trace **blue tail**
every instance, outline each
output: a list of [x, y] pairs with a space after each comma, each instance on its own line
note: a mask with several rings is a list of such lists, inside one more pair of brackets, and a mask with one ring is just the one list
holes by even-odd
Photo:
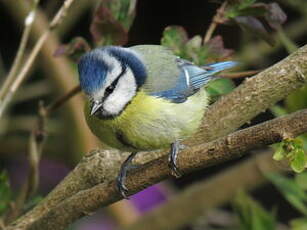
[[217, 63], [208, 64], [204, 66], [201, 67], [207, 68], [209, 69], [206, 74], [208, 74], [212, 75], [219, 72], [224, 70], [227, 69], [231, 68], [239, 64], [237, 63], [239, 62], [231, 61], [227, 61], [223, 62], [219, 62]]
[[222, 62], [209, 64], [204, 66], [196, 66], [189, 63], [186, 64], [182, 67], [182, 71], [176, 83], [173, 88], [164, 91], [154, 92], [151, 95], [164, 98], [169, 100], [175, 103], [181, 103], [185, 101], [188, 97], [196, 93], [199, 89], [205, 85], [214, 78], [214, 74], [226, 69], [231, 68], [237, 65], [239, 63], [232, 61], [225, 61], [227, 62]]
[[232, 68], [233, 67], [237, 65], [239, 63], [232, 61], [227, 61], [225, 62], [221, 62], [209, 64], [200, 67], [192, 66], [187, 70], [192, 69], [193, 71], [189, 70], [191, 84], [195, 89], [200, 88], [214, 78], [214, 74], [215, 74], [226, 69]]

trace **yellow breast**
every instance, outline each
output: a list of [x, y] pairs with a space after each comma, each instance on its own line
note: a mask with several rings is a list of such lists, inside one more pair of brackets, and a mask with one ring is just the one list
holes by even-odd
[[109, 119], [101, 119], [95, 116], [89, 116], [89, 102], [85, 107], [85, 114], [88, 125], [94, 134], [103, 142], [111, 147], [126, 151], [141, 151], [165, 148], [175, 141], [183, 139], [193, 134], [200, 125], [205, 109], [208, 103], [207, 95], [204, 88], [197, 93], [190, 97], [183, 103], [173, 103], [167, 100], [147, 95], [144, 91], [139, 91], [130, 103], [119, 116]]

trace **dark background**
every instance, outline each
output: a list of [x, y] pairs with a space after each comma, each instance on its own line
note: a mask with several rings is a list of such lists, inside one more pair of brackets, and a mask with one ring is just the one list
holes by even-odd
[[[128, 46], [139, 44], [159, 44], [164, 28], [170, 25], [182, 25], [187, 31], [189, 36], [204, 35], [220, 3], [219, 1], [189, 0], [168, 1], [164, 0], [139, 0], [135, 21], [129, 33], [129, 39]], [[25, 154], [27, 150], [27, 140], [29, 129], [25, 129], [7, 133], [1, 133], [0, 146], [0, 167], [9, 170], [14, 188], [17, 189], [21, 184], [26, 171], [26, 161]], [[76, 164], [76, 160], [70, 160], [68, 156], [75, 154], [77, 159], [81, 157], [80, 153], [72, 153], [67, 156], [60, 153], [74, 149], [56, 140], [56, 134], [51, 134], [48, 143], [43, 158], [44, 177], [40, 187], [40, 193], [45, 194]], [[1, 29], [0, 42], [1, 68], [0, 83], [4, 78], [3, 72], [8, 70], [13, 60], [21, 37], [22, 27], [13, 17], [0, 0], [0, 15]], [[299, 214], [280, 196], [279, 192], [270, 185], [264, 185], [252, 193], [268, 210], [278, 206], [278, 217], [285, 222]], [[232, 25], [220, 25], [214, 34], [221, 34], [225, 43], [225, 47], [233, 49], [239, 53], [245, 46], [263, 42], [249, 34], [244, 34], [238, 26]], [[172, 184], [178, 189], [182, 189], [190, 184], [215, 174], [243, 159], [239, 159], [216, 166], [187, 175], [180, 179], [172, 180]], [[80, 17], [75, 19], [74, 26], [62, 36], [61, 42], [66, 43], [76, 36], [82, 36], [90, 40], [89, 26], [92, 18], [92, 10], [86, 10]], [[285, 48], [281, 48], [255, 61], [246, 63], [246, 69], [260, 69], [265, 68], [288, 55]], [[26, 102], [13, 104], [10, 111], [11, 116], [24, 115], [35, 116], [38, 98]], [[281, 5], [288, 17], [285, 27], [301, 19], [299, 12], [281, 1]], [[38, 60], [26, 85], [45, 79]], [[252, 125], [273, 118], [271, 112], [267, 111], [254, 119], [249, 125]], [[50, 2], [46, 0], [41, 2], [44, 8], [51, 7], [50, 16], [63, 1], [54, 1], [53, 11]], [[55, 114], [53, 119], [58, 121], [60, 127], [65, 128], [65, 123], [61, 111]], [[307, 32], [294, 38], [299, 47], [307, 40]], [[58, 95], [52, 91], [40, 98], [50, 102]], [[49, 80], [45, 80], [52, 90], [55, 86], [51, 84]], [[67, 133], [58, 135], [62, 138], [66, 138]], [[239, 79], [234, 82], [238, 85], [243, 80]], [[19, 137], [18, 142], [13, 141]], [[258, 153], [256, 149], [252, 154]], [[265, 45], [269, 51], [269, 45]], [[238, 60], [244, 63], [246, 60]], [[78, 76], [66, 76], [75, 78]], [[74, 145], [71, 141], [68, 145]]]

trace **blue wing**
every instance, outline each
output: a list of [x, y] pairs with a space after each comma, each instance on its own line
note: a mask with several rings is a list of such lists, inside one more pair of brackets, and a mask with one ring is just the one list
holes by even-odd
[[177, 81], [173, 88], [166, 90], [158, 92], [151, 93], [151, 95], [164, 98], [171, 101], [175, 103], [181, 103], [187, 100], [188, 97], [196, 93], [199, 89], [205, 85], [214, 78], [214, 74], [226, 69], [234, 67], [238, 62], [229, 61], [210, 64], [200, 67], [196, 66], [189, 62], [178, 58], [178, 65], [181, 70]]

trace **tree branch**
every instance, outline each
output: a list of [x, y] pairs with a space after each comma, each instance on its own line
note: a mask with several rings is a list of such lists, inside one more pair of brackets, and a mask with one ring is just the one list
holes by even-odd
[[248, 122], [257, 115], [269, 108], [277, 102], [281, 100], [295, 90], [307, 83], [307, 44], [286, 58], [258, 74], [254, 77], [245, 79], [244, 83], [237, 87], [234, 91], [220, 99], [215, 103], [206, 111], [204, 121], [202, 126], [198, 133], [191, 139], [189, 139], [189, 145], [193, 145], [201, 143], [204, 141], [210, 141], [232, 132], [239, 127]]
[[[169, 230], [174, 229], [179, 229], [194, 221], [201, 216], [203, 218], [213, 209], [231, 200], [239, 189], [251, 190], [263, 184], [266, 180], [264, 174], [282, 171], [281, 167], [278, 167], [276, 163], [272, 158], [272, 153], [268, 151], [257, 155], [256, 155], [217, 174], [205, 180], [190, 186], [182, 192], [165, 203], [156, 208], [152, 211], [146, 214], [136, 222], [124, 229], [127, 230], [156, 230], [165, 229]], [[183, 212], [187, 206], [189, 208], [188, 212]]]
[[[202, 127], [199, 133], [187, 142], [188, 146], [194, 146], [183, 151], [179, 154], [178, 163], [180, 168], [185, 171], [209, 166], [232, 158], [241, 156], [245, 151], [261, 144], [269, 144], [282, 140], [285, 134], [295, 136], [306, 131], [306, 110], [247, 129], [235, 133], [207, 144], [196, 145], [225, 135], [236, 129], [256, 115], [306, 83], [307, 63], [307, 46], [304, 46], [284, 60], [249, 79], [231, 93], [222, 98], [207, 110]], [[121, 163], [128, 154], [119, 155], [117, 151], [96, 151], [86, 156], [71, 174], [67, 177], [36, 207], [11, 225], [8, 229], [47, 229], [46, 222], [50, 229], [54, 228], [53, 223], [57, 223], [57, 227], [66, 225], [78, 218], [103, 205], [107, 205], [120, 199], [113, 181], [116, 176]], [[142, 162], [162, 157], [145, 165], [137, 171], [128, 177], [127, 185], [131, 192], [136, 192], [167, 177], [169, 171], [167, 165], [166, 152], [153, 152], [143, 155], [138, 159]]]
[[222, 22], [223, 18], [224, 11], [226, 7], [227, 3], [227, 0], [222, 3], [222, 4], [216, 11], [216, 13], [213, 18], [211, 24], [210, 23], [209, 27], [206, 32], [204, 39], [204, 43], [206, 43], [211, 39], [214, 32], [217, 26]]
[[[279, 142], [285, 138], [294, 137], [307, 132], [307, 109], [282, 117], [245, 129], [239, 131], [205, 144], [201, 144], [184, 150], [179, 154], [177, 162], [180, 169], [186, 173], [210, 166], [235, 158], [242, 156], [245, 152], [260, 146], [267, 145]], [[29, 229], [33, 230], [44, 229], [48, 230], [55, 229], [64, 229], [75, 220], [94, 211], [103, 206], [108, 205], [122, 199], [116, 188], [116, 183], [115, 179], [117, 172], [106, 177], [104, 182], [96, 185], [91, 188], [81, 191], [59, 203], [44, 214], [34, 221], [30, 219], [25, 227], [20, 229]], [[131, 194], [133, 194], [168, 177], [169, 176], [168, 157], [165, 155], [160, 158], [143, 165], [128, 176], [126, 184]], [[112, 159], [100, 159], [104, 161], [114, 160], [109, 151], [96, 151], [89, 157], [108, 158]], [[114, 166], [108, 169], [114, 171]], [[10, 227], [7, 229], [17, 229]]]
[[262, 71], [260, 70], [250, 70], [248, 71], [235, 72], [227, 73], [223, 73], [218, 75], [218, 77], [234, 79], [237, 78], [241, 78], [250, 77]]

